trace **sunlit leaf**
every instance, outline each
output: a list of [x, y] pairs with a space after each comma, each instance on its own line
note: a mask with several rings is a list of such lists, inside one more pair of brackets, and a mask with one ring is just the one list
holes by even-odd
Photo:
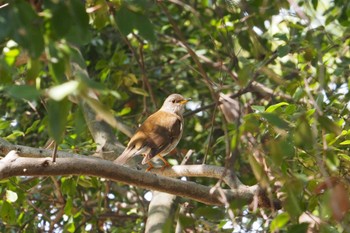
[[272, 221], [270, 225], [270, 231], [273, 232], [283, 229], [283, 227], [287, 224], [290, 219], [290, 217], [288, 213], [284, 212], [276, 216]]
[[74, 219], [73, 216], [71, 216], [68, 221], [68, 222], [65, 226], [65, 228], [67, 231], [72, 233], [75, 232], [76, 228], [74, 223]]
[[274, 112], [274, 111], [282, 106], [287, 106], [290, 104], [285, 102], [281, 102], [270, 106], [266, 109], [266, 112], [270, 113]]
[[79, 86], [79, 82], [74, 80], [70, 81], [69, 81], [58, 86], [52, 87], [48, 92], [49, 97], [56, 101], [60, 101], [67, 97], [68, 95], [77, 93], [78, 91]]
[[15, 140], [19, 137], [21, 137], [25, 136], [24, 132], [17, 130], [12, 130], [12, 133], [8, 135], [5, 137], [6, 139], [11, 141]]
[[9, 202], [15, 202], [18, 198], [18, 197], [17, 193], [10, 190], [6, 190], [6, 200]]
[[350, 145], [350, 140], [344, 140], [346, 141], [341, 141], [343, 142], [339, 143], [339, 145], [343, 145], [341, 146], [346, 145]]

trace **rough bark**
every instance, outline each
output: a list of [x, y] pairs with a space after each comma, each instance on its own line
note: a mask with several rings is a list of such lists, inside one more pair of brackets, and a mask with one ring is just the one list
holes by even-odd
[[[4, 179], [16, 176], [41, 176], [64, 175], [82, 175], [102, 177], [115, 181], [151, 190], [155, 190], [187, 198], [210, 205], [223, 205], [221, 196], [217, 191], [211, 192], [211, 188], [194, 182], [184, 181], [155, 174], [128, 168], [104, 160], [89, 156], [81, 156], [74, 154], [58, 152], [58, 157], [56, 162], [52, 163], [49, 157], [52, 152], [48, 150], [19, 146], [9, 146], [9, 144], [2, 144], [0, 140], [0, 154], [13, 149], [17, 149], [17, 151], [13, 150], [8, 153], [0, 162], [0, 179]], [[187, 168], [194, 165], [181, 165], [165, 169], [163, 175], [170, 174], [173, 176], [203, 176], [207, 177], [211, 174], [216, 174], [218, 168], [214, 166], [200, 165], [203, 169], [204, 173], [191, 173], [191, 169]], [[224, 192], [228, 200], [237, 199], [248, 202], [252, 200], [254, 195], [259, 190], [258, 186], [253, 186], [249, 187], [241, 185], [234, 189], [225, 189]], [[153, 169], [153, 172], [160, 173], [160, 169]], [[19, 157], [24, 155], [28, 157]], [[193, 170], [199, 171], [199, 168]]]
[[148, 212], [148, 216], [145, 229], [145, 233], [159, 233], [166, 232], [170, 231], [172, 223], [173, 223], [175, 208], [173, 208], [176, 202], [177, 196], [171, 194], [155, 191], [154, 190], [152, 200], [149, 206]]

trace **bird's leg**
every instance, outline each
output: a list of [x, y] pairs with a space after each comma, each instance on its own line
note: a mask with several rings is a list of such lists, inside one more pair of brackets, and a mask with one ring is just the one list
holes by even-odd
[[153, 164], [149, 161], [149, 162], [146, 163], [150, 166], [146, 169], [146, 173], [147, 172], [154, 168]]
[[162, 166], [161, 170], [163, 171], [167, 166], [171, 166], [170, 165], [167, 160], [166, 160], [159, 154], [156, 155], [164, 162], [164, 166]]

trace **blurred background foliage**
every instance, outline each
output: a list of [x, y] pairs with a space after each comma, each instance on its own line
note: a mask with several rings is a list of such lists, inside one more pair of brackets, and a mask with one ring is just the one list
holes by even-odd
[[[174, 229], [177, 221], [181, 223], [185, 232], [307, 232], [309, 222], [316, 232], [346, 232], [350, 230], [349, 203], [349, 156], [350, 134], [349, 124], [350, 4], [348, 0], [289, 0], [272, 1], [256, 0], [189, 0], [150, 1], [142, 0], [74, 0], [68, 1], [15, 0], [0, 2], [0, 136], [12, 143], [43, 148], [50, 137], [59, 143], [59, 149], [89, 155], [97, 148], [87, 127], [79, 100], [91, 102], [90, 91], [96, 94], [101, 101], [92, 106], [105, 120], [112, 116], [133, 129], [155, 110], [170, 93], [179, 93], [193, 100], [188, 106], [184, 135], [176, 152], [167, 157], [172, 164], [179, 164], [189, 149], [194, 151], [187, 163], [226, 166], [235, 171], [244, 184], [252, 185], [258, 182], [267, 190], [270, 198], [281, 200], [282, 210], [248, 208], [247, 203], [233, 203], [228, 207], [211, 207], [188, 200], [179, 200], [182, 208], [168, 229]], [[0, 228], [1, 232], [36, 231], [77, 232], [92, 231], [121, 232], [139, 232], [144, 230], [148, 204], [147, 191], [91, 177], [21, 177], [0, 181]], [[204, 178], [189, 179], [208, 186], [216, 185], [216, 180]], [[124, 146], [129, 138], [116, 129], [115, 135]], [[228, 213], [233, 210], [233, 219]]]

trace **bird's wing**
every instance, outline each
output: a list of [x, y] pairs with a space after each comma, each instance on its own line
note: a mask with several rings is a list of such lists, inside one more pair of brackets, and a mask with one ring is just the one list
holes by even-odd
[[[176, 114], [161, 111], [156, 114], [151, 115], [144, 123], [140, 128], [144, 132], [148, 132], [146, 142], [147, 140], [147, 145], [150, 149], [149, 153], [146, 153], [144, 158], [142, 164], [146, 163], [155, 156], [163, 151], [165, 151], [171, 146], [174, 141], [178, 140], [179, 136], [181, 136], [182, 128], [182, 118]], [[153, 123], [156, 122], [156, 124]]]

